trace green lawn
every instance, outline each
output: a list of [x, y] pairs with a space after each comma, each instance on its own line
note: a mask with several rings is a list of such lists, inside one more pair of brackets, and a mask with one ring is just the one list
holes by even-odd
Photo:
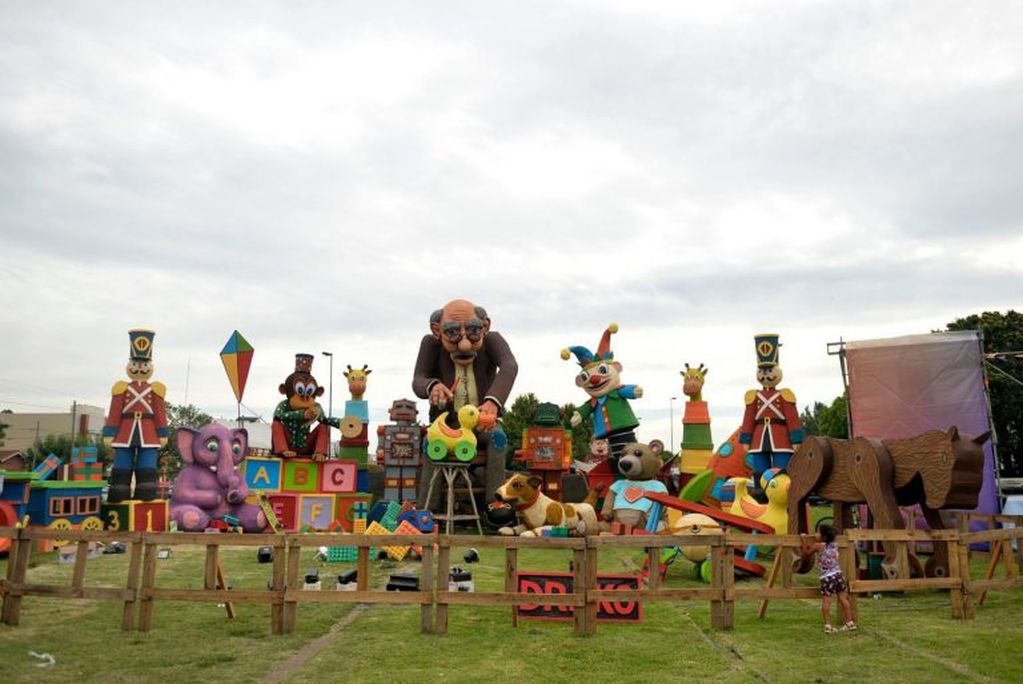
[[[120, 632], [121, 603], [25, 598], [19, 627], [0, 626], [0, 682], [39, 681], [260, 681], [273, 672], [288, 681], [370, 681], [393, 682], [509, 680], [516, 681], [645, 681], [686, 676], [697, 680], [862, 682], [883, 678], [892, 682], [1020, 681], [1023, 670], [1023, 590], [991, 593], [972, 623], [952, 621], [947, 593], [929, 592], [860, 600], [860, 631], [824, 636], [817, 601], [773, 601], [766, 620], [755, 618], [756, 602], [738, 603], [734, 631], [710, 631], [707, 603], [648, 604], [642, 625], [599, 624], [596, 636], [575, 637], [571, 623], [525, 621], [513, 629], [508, 608], [450, 607], [448, 635], [421, 635], [419, 606], [378, 606], [362, 609], [336, 634], [327, 633], [354, 608], [347, 605], [301, 604], [295, 634], [271, 636], [267, 605], [238, 605], [238, 619], [227, 621], [223, 608], [210, 604], [156, 602], [153, 629], [147, 634]], [[157, 586], [201, 588], [202, 550], [175, 549], [174, 557], [159, 561]], [[264, 587], [272, 566], [257, 564], [254, 549], [223, 549], [222, 556], [230, 582], [236, 589]], [[453, 551], [452, 562], [472, 570], [479, 590], [502, 589], [503, 552], [484, 549], [481, 563], [464, 566], [460, 551]], [[89, 560], [87, 585], [119, 586], [126, 574], [126, 555]], [[54, 554], [34, 554], [29, 582], [69, 582], [71, 567], [56, 564]], [[519, 551], [520, 569], [567, 570], [568, 552]], [[601, 572], [629, 572], [640, 559], [640, 554], [604, 553], [601, 558]], [[694, 585], [689, 563], [680, 559], [669, 572], [669, 586]], [[375, 563], [373, 585], [380, 587], [389, 572], [418, 567], [418, 563]], [[310, 554], [303, 559], [302, 569], [318, 565], [325, 581], [351, 564], [318, 564]], [[27, 651], [50, 652], [57, 660], [55, 667], [40, 668]], [[281, 669], [284, 662], [317, 639], [298, 662]], [[812, 585], [813, 576], [798, 579]]]

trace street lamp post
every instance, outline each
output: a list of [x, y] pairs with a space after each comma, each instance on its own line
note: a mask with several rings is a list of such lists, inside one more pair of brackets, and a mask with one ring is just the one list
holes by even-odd
[[329, 379], [328, 402], [328, 416], [333, 416], [332, 407], [332, 395], [333, 373], [333, 356], [332, 352], [324, 351], [321, 354], [329, 358]]
[[675, 453], [674, 430], [674, 425], [673, 404], [677, 397], [670, 397], [669, 403], [670, 437], [671, 442], [669, 449], [669, 453], [673, 454]]

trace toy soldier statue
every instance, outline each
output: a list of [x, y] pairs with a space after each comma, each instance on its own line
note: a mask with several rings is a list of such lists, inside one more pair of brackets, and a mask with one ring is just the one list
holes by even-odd
[[[152, 354], [154, 331], [132, 329], [129, 333], [130, 341], [130, 359], [126, 369], [130, 382], [120, 381], [114, 384], [109, 411], [103, 430], [104, 444], [113, 447], [114, 458], [107, 501], [114, 504], [129, 499], [150, 501], [158, 498], [157, 450], [166, 443], [169, 435], [165, 406], [165, 384], [158, 382], [147, 382], [153, 373]], [[134, 495], [131, 489], [133, 475], [135, 480]]]
[[786, 468], [795, 448], [803, 441], [804, 432], [799, 415], [794, 393], [788, 389], [776, 389], [784, 374], [778, 362], [780, 345], [778, 335], [770, 334], [755, 335], [756, 350], [758, 358], [757, 380], [763, 387], [759, 390], [749, 390], [745, 396], [745, 409], [739, 442], [749, 446], [747, 462], [753, 470], [755, 487], [751, 494], [762, 502], [766, 502], [761, 479], [763, 473], [770, 468]]

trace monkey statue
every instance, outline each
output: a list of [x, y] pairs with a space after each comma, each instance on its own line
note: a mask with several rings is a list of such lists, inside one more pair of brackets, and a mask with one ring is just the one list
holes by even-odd
[[272, 452], [286, 458], [297, 456], [311, 456], [313, 460], [320, 461], [325, 459], [329, 449], [330, 427], [340, 428], [340, 419], [326, 415], [322, 407], [315, 399], [325, 393], [311, 374], [313, 355], [300, 353], [295, 357], [295, 369], [278, 388], [285, 397], [276, 407], [272, 425]]

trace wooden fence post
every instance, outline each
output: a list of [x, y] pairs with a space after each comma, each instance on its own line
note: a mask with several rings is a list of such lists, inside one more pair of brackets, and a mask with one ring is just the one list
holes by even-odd
[[284, 634], [284, 600], [286, 585], [286, 559], [287, 549], [284, 536], [282, 534], [273, 547], [272, 586], [275, 594], [271, 606], [271, 630], [273, 634]]
[[[585, 546], [573, 551], [573, 591], [576, 595], [585, 597], [587, 593], [587, 580], [588, 576], [587, 557], [587, 550]], [[587, 605], [573, 606], [574, 629], [575, 633], [581, 635], [588, 634]], [[517, 617], [513, 619], [513, 624], [517, 624]], [[514, 606], [516, 612], [519, 606]]]
[[450, 575], [450, 537], [442, 534], [439, 538], [439, 545], [437, 566], [436, 595], [435, 623], [434, 632], [438, 634], [446, 634], [448, 627], [448, 606], [446, 598], [448, 591], [448, 579]]
[[[517, 549], [512, 547], [505, 548], [505, 591], [511, 593], [517, 592], [518, 588], [516, 579], [517, 567]], [[518, 627], [518, 605], [512, 605], [512, 627]], [[578, 552], [576, 558], [576, 578], [578, 581], [580, 577], [578, 567]]]
[[585, 626], [586, 634], [595, 634], [597, 625], [598, 603], [589, 593], [598, 590], [598, 583], [597, 579], [599, 554], [597, 546], [589, 546], [585, 549], [584, 564], [586, 568], [586, 579], [584, 587], [585, 597]]
[[144, 545], [141, 591], [142, 595], [140, 601], [138, 631], [147, 632], [151, 629], [153, 608], [153, 597], [149, 594], [155, 585], [157, 545], [148, 541], [144, 533], [141, 538]]
[[12, 592], [12, 585], [21, 585], [25, 582], [32, 544], [27, 528], [18, 528], [17, 536], [12, 538], [8, 558], [7, 579], [8, 585], [3, 604], [3, 622], [10, 625], [18, 625], [20, 620], [20, 611], [22, 599], [21, 587]]
[[139, 589], [139, 579], [142, 563], [143, 544], [140, 535], [136, 534], [129, 543], [129, 552], [130, 556], [126, 589], [129, 594], [124, 602], [121, 627], [125, 632], [134, 629], [135, 611]]
[[285, 635], [293, 632], [295, 628], [297, 609], [297, 600], [289, 594], [299, 591], [301, 581], [300, 572], [301, 544], [294, 536], [289, 536], [288, 542], [287, 565], [285, 583], [285, 592], [283, 616], [283, 627]]
[[734, 554], [730, 545], [727, 540], [727, 532], [714, 540], [711, 546], [712, 580], [712, 588], [717, 590], [716, 598], [712, 599], [710, 607], [711, 627], [715, 629], [724, 630], [731, 629], [734, 624], [734, 599], [732, 593], [734, 585]]
[[[858, 608], [858, 595], [851, 588], [853, 583], [858, 581], [858, 569], [857, 554], [855, 542], [847, 537], [845, 537], [839, 548], [845, 552], [840, 557], [840, 564], [847, 583], [849, 587], [848, 594], [850, 605], [850, 610], [853, 621], [858, 623], [859, 619]], [[907, 551], [906, 546], [902, 545], [901, 549], [904, 554]], [[908, 557], [905, 568], [906, 567], [908, 573]], [[903, 566], [900, 563], [900, 574]], [[890, 541], [884, 543], [895, 543]]]
[[430, 633], [433, 629], [433, 617], [435, 601], [434, 592], [437, 583], [443, 581], [447, 584], [447, 578], [434, 577], [434, 567], [433, 562], [434, 544], [426, 543], [422, 546], [421, 569], [422, 567], [421, 591], [425, 592], [429, 598], [424, 600], [421, 606], [421, 633]]
[[949, 574], [950, 579], [959, 580], [959, 585], [951, 588], [950, 593], [952, 612], [953, 619], [964, 620], [963, 607], [963, 581], [961, 575], [959, 534], [956, 532], [946, 540], [946, 554], [948, 562]]

